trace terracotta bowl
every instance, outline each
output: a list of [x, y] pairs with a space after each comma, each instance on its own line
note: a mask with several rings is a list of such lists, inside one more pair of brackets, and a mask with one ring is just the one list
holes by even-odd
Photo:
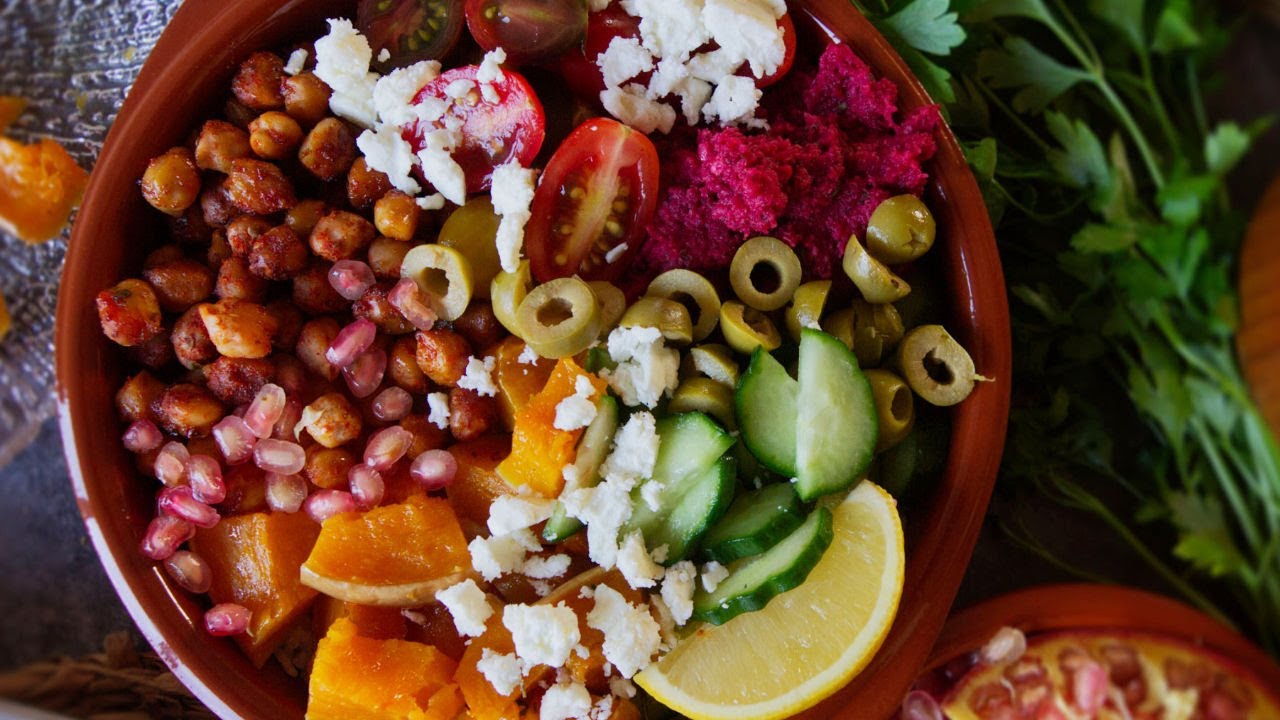
[[[93, 304], [95, 293], [136, 272], [148, 250], [160, 243], [165, 228], [138, 193], [137, 181], [150, 158], [183, 141], [224, 95], [235, 64], [252, 51], [322, 35], [326, 16], [352, 15], [352, 3], [335, 0], [231, 0], [184, 4], [158, 42], [109, 133], [76, 223], [65, 267], [57, 317], [57, 367], [62, 435], [76, 497], [90, 536], [115, 587], [143, 634], [180, 679], [217, 714], [229, 718], [302, 718], [305, 702], [305, 685], [273, 667], [256, 670], [232, 643], [207, 636], [201, 628], [202, 607], [137, 550], [153, 508], [152, 489], [140, 479], [119, 440], [123, 427], [113, 409], [113, 395], [124, 376], [123, 354], [100, 333]], [[971, 352], [981, 373], [992, 378], [954, 412], [948, 469], [909, 519], [907, 579], [896, 624], [876, 660], [850, 686], [812, 712], [811, 717], [888, 717], [927, 656], [948, 612], [983, 520], [1003, 447], [1011, 378], [1009, 319], [1001, 267], [980, 192], [951, 133], [941, 129], [928, 202], [940, 222], [940, 264], [948, 282], [951, 329]], [[812, 47], [833, 37], [849, 44], [879, 72], [899, 85], [903, 106], [916, 108], [930, 100], [888, 43], [844, 0], [802, 0], [792, 3], [803, 42]]]

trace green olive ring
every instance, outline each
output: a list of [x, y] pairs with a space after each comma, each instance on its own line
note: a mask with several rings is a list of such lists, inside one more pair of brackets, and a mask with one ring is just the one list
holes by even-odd
[[854, 311], [850, 308], [845, 308], [829, 315], [821, 321], [821, 330], [837, 338], [856, 354], [854, 331]]
[[720, 327], [727, 344], [737, 352], [750, 355], [757, 347], [762, 347], [767, 351], [776, 350], [781, 344], [781, 337], [774, 323], [766, 316], [737, 301], [729, 301], [722, 304], [720, 312]]
[[892, 304], [875, 304], [856, 299], [852, 304], [853, 316], [853, 350], [862, 367], [874, 367], [879, 365], [886, 354], [891, 352], [901, 340], [906, 331], [900, 315]]
[[[740, 300], [747, 305], [762, 312], [768, 312], [781, 308], [790, 300], [800, 283], [802, 272], [801, 264], [793, 249], [778, 239], [767, 236], [758, 236], [745, 241], [737, 250], [731, 262], [729, 276], [731, 286]], [[752, 277], [755, 269], [763, 264], [772, 268], [777, 278], [777, 286], [772, 292], [766, 292], [756, 287]]]
[[897, 363], [902, 376], [917, 395], [934, 406], [945, 407], [957, 404], [969, 396], [973, 389], [975, 382], [988, 380], [976, 373], [973, 361], [967, 351], [940, 325], [922, 325], [907, 332], [897, 349]]
[[673, 343], [687, 344], [692, 341], [693, 327], [689, 311], [684, 305], [674, 300], [645, 295], [632, 304], [623, 314], [618, 324], [623, 327], [650, 327], [657, 328], [667, 340]]
[[470, 200], [450, 214], [439, 230], [436, 242], [459, 251], [469, 261], [473, 272], [476, 297], [489, 298], [493, 280], [502, 269], [495, 242], [499, 220], [488, 196], [480, 195]]
[[868, 222], [866, 237], [867, 251], [885, 264], [899, 264], [918, 259], [931, 248], [936, 236], [936, 225], [934, 217], [927, 207], [919, 198], [909, 194], [891, 197], [880, 204], [873, 212]]
[[866, 301], [874, 303], [894, 303], [909, 294], [910, 286], [882, 263], [871, 256], [854, 235], [849, 238], [843, 259], [843, 269], [858, 289]]
[[490, 297], [492, 309], [499, 322], [512, 334], [519, 335], [519, 329], [516, 319], [517, 310], [527, 295], [532, 286], [532, 279], [529, 260], [522, 260], [515, 272], [499, 272], [490, 283]]
[[914, 403], [912, 391], [903, 379], [894, 373], [883, 369], [869, 369], [864, 372], [870, 384], [874, 403], [877, 413], [878, 437], [875, 452], [881, 452], [901, 442], [912, 429], [914, 422]]
[[416, 246], [404, 256], [400, 273], [402, 278], [412, 278], [429, 299], [438, 316], [445, 321], [454, 321], [466, 311], [472, 297], [474, 277], [470, 263], [465, 256], [454, 249], [433, 243]]
[[799, 342], [802, 327], [819, 328], [821, 320], [832, 284], [831, 280], [817, 280], [802, 284], [797, 288], [785, 313], [785, 320], [788, 331], [794, 341]]
[[600, 308], [601, 322], [601, 332], [606, 333], [616, 327], [626, 310], [626, 299], [623, 291], [613, 284], [606, 281], [589, 281], [588, 284], [595, 295]]
[[740, 373], [740, 368], [733, 358], [731, 348], [720, 344], [712, 343], [692, 347], [689, 352], [689, 357], [695, 371], [705, 377], [731, 388], [736, 386]]
[[[664, 298], [680, 302], [688, 308], [692, 317], [696, 314], [697, 321], [693, 323], [692, 335], [694, 341], [701, 341], [713, 332], [718, 322], [721, 301], [713, 284], [703, 276], [693, 271], [685, 269], [673, 269], [660, 274], [649, 284], [646, 295]], [[688, 297], [696, 311], [685, 302], [682, 297]]]
[[736, 421], [733, 395], [733, 391], [729, 386], [706, 377], [694, 377], [680, 383], [669, 402], [668, 408], [671, 413], [702, 412], [718, 420], [730, 431], [736, 429]]
[[554, 279], [533, 288], [519, 305], [516, 314], [517, 333], [539, 356], [555, 359], [571, 356], [585, 350], [597, 341], [600, 331], [600, 309], [594, 294], [586, 282], [576, 277]]

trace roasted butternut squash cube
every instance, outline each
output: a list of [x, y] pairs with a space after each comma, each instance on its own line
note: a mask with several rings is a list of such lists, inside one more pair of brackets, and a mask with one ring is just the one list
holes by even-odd
[[455, 445], [449, 448], [458, 465], [454, 479], [446, 489], [447, 498], [460, 516], [483, 527], [487, 524], [490, 506], [495, 498], [516, 492], [515, 488], [497, 474], [496, 468], [510, 453], [510, 437], [494, 435]]
[[503, 421], [508, 430], [513, 430], [516, 416], [546, 384], [556, 364], [552, 359], [538, 357], [530, 362], [521, 362], [520, 358], [526, 347], [525, 343], [513, 335], [500, 343], [489, 352], [495, 359], [494, 378], [498, 391], [497, 396]]

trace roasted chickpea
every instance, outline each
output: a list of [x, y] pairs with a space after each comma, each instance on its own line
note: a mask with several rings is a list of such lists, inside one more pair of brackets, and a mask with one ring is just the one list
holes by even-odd
[[96, 304], [100, 322], [104, 333], [108, 338], [120, 345], [130, 347], [141, 344], [160, 334], [163, 330], [159, 303], [156, 293], [148, 283], [142, 280], [130, 279], [121, 282], [112, 288], [98, 294]]
[[336, 448], [357, 438], [362, 430], [362, 422], [358, 411], [343, 394], [334, 392], [323, 395], [304, 408], [302, 418], [303, 428], [318, 443], [327, 448]]
[[305, 72], [282, 79], [281, 88], [286, 112], [304, 126], [311, 127], [327, 116], [329, 110], [330, 88], [311, 72]]
[[240, 215], [227, 223], [225, 231], [227, 241], [234, 255], [244, 258], [248, 256], [254, 240], [272, 228], [272, 224], [268, 219], [252, 215]]
[[271, 280], [284, 280], [295, 276], [307, 267], [309, 256], [306, 244], [286, 225], [280, 225], [259, 236], [253, 242], [248, 258], [250, 271], [260, 277]]
[[126, 380], [117, 392], [115, 398], [116, 409], [122, 420], [130, 423], [143, 419], [156, 420], [153, 407], [165, 389], [165, 384], [150, 373], [144, 370]]
[[259, 358], [268, 355], [271, 349], [271, 339], [276, 330], [276, 321], [262, 306], [252, 302], [232, 299], [225, 299], [213, 304], [202, 304], [197, 306], [213, 343], [221, 355], [238, 358]]
[[304, 312], [311, 315], [320, 315], [341, 312], [347, 309], [350, 303], [337, 293], [328, 280], [328, 276], [331, 264], [317, 259], [292, 279], [292, 301]]
[[401, 335], [413, 332], [414, 328], [394, 306], [387, 300], [387, 295], [392, 286], [389, 282], [384, 281], [372, 286], [359, 298], [352, 304], [352, 313], [357, 317], [365, 318], [377, 325], [380, 331], [392, 335]]
[[316, 255], [331, 261], [354, 258], [368, 247], [375, 237], [375, 230], [372, 224], [364, 218], [351, 212], [335, 211], [324, 216], [319, 219], [309, 236], [309, 243], [312, 250]]
[[168, 433], [187, 438], [208, 436], [213, 426], [224, 417], [224, 407], [206, 387], [191, 383], [180, 383], [167, 387], [156, 401], [155, 410], [158, 422]]
[[440, 327], [416, 333], [417, 346], [416, 357], [418, 366], [434, 383], [447, 387], [454, 387], [465, 371], [472, 349], [465, 338], [452, 330]]
[[195, 160], [198, 167], [204, 170], [211, 170], [230, 175], [233, 160], [249, 157], [251, 153], [249, 137], [244, 130], [230, 123], [220, 120], [209, 120], [204, 123], [195, 141]]
[[306, 319], [300, 309], [292, 302], [285, 300], [278, 300], [267, 304], [266, 309], [275, 318], [277, 325], [277, 330], [273, 338], [273, 347], [278, 351], [290, 351], [295, 347], [302, 327]]
[[371, 169], [363, 157], [359, 157], [353, 163], [347, 175], [347, 192], [348, 200], [352, 206], [358, 209], [366, 209], [374, 205], [376, 201], [392, 189], [388, 176], [382, 172]]
[[388, 354], [387, 375], [393, 383], [414, 395], [425, 395], [431, 387], [427, 377], [417, 363], [415, 354], [417, 342], [415, 338], [407, 336], [396, 339]]
[[501, 421], [498, 403], [495, 397], [482, 396], [473, 390], [454, 387], [449, 393], [450, 407], [450, 430], [457, 441], [468, 441], [479, 437], [500, 426]]
[[195, 369], [214, 361], [219, 355], [210, 338], [197, 308], [192, 306], [175, 323], [171, 336], [171, 340], [176, 357], [183, 366], [189, 370]]
[[201, 245], [211, 241], [213, 229], [204, 221], [202, 209], [198, 203], [194, 203], [180, 215], [168, 217], [166, 221], [170, 236], [179, 243], [186, 245]]
[[399, 425], [410, 432], [414, 437], [406, 456], [410, 458], [414, 458], [429, 450], [445, 448], [449, 441], [449, 431], [441, 428], [430, 422], [425, 415], [417, 414], [410, 414], [401, 420]]
[[274, 378], [273, 382], [281, 387], [289, 398], [296, 398], [306, 401], [313, 397], [315, 382], [311, 377], [307, 368], [293, 353], [292, 347], [287, 353], [277, 353], [271, 358], [275, 366]]
[[374, 205], [374, 223], [378, 232], [385, 236], [396, 240], [405, 241], [411, 240], [417, 231], [422, 210], [412, 197], [398, 190], [392, 190], [376, 201]]
[[228, 99], [224, 104], [223, 109], [223, 115], [224, 119], [240, 129], [247, 129], [248, 124], [256, 117], [258, 113], [239, 102], [233, 98]]
[[231, 257], [225, 261], [219, 269], [215, 290], [217, 297], [221, 299], [236, 299], [257, 302], [264, 298], [267, 288], [267, 282], [250, 271], [248, 261], [240, 257]]
[[284, 63], [283, 59], [273, 53], [260, 51], [251, 55], [241, 64], [237, 73], [232, 82], [232, 91], [236, 101], [253, 110], [260, 111], [283, 108], [284, 100], [281, 90]]
[[263, 159], [280, 160], [287, 158], [301, 143], [303, 135], [302, 129], [296, 120], [283, 112], [269, 111], [254, 119], [249, 125], [249, 144], [254, 153]]
[[346, 486], [350, 470], [359, 462], [354, 453], [345, 448], [339, 447], [330, 448], [318, 443], [307, 448], [305, 464], [301, 474], [313, 486], [324, 489], [328, 489]]
[[207, 386], [217, 399], [229, 407], [250, 403], [264, 384], [272, 381], [275, 370], [274, 364], [267, 358], [238, 358], [220, 357], [205, 368], [205, 378]]
[[269, 162], [253, 159], [244, 158], [233, 161], [231, 171], [227, 179], [227, 191], [233, 205], [242, 212], [258, 215], [266, 215], [289, 209], [297, 202], [293, 186], [280, 168]]
[[229, 243], [227, 242], [225, 232], [220, 229], [212, 234], [208, 248], [206, 250], [206, 260], [211, 269], [216, 271], [220, 270], [222, 264], [229, 258], [233, 256]]
[[488, 348], [496, 344], [505, 335], [505, 331], [495, 315], [490, 304], [483, 301], [473, 301], [468, 307], [466, 311], [454, 321], [454, 329], [468, 340], [473, 348]]
[[191, 153], [187, 148], [175, 147], [150, 161], [141, 179], [141, 189], [144, 199], [153, 207], [171, 216], [179, 216], [197, 201], [201, 191], [201, 178]]
[[400, 278], [400, 270], [404, 257], [412, 247], [411, 244], [384, 237], [376, 237], [368, 248], [367, 262], [378, 279], [394, 280]]
[[334, 180], [349, 171], [357, 154], [355, 140], [345, 123], [335, 118], [326, 118], [315, 125], [303, 140], [298, 152], [298, 158], [302, 165], [315, 176], [326, 181]]
[[196, 260], [181, 257], [158, 264], [143, 271], [144, 278], [153, 286], [162, 309], [168, 312], [182, 313], [195, 304], [208, 298], [214, 287], [214, 278], [212, 270], [206, 265]]
[[336, 380], [340, 370], [326, 359], [326, 351], [338, 334], [341, 328], [338, 322], [330, 317], [314, 318], [303, 326], [295, 350], [296, 356], [312, 373], [328, 381]]
[[129, 356], [137, 363], [153, 369], [161, 369], [175, 358], [169, 335], [165, 331], [161, 333], [143, 343], [129, 348]]
[[285, 214], [285, 223], [300, 237], [308, 237], [318, 221], [325, 213], [325, 205], [323, 201], [312, 199], [300, 201]]
[[143, 268], [144, 272], [173, 261], [183, 258], [184, 254], [181, 248], [173, 244], [168, 244], [160, 247], [151, 252], [146, 258], [143, 263]]
[[206, 186], [200, 196], [200, 205], [204, 222], [211, 227], [223, 227], [233, 218], [240, 214], [231, 199], [228, 189], [228, 182], [224, 180]]

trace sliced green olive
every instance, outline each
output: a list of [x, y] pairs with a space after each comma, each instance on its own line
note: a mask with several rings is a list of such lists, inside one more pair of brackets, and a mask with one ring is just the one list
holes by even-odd
[[466, 309], [471, 300], [473, 289], [473, 274], [469, 261], [455, 249], [432, 243], [418, 246], [410, 250], [405, 256], [401, 266], [401, 276], [413, 279], [432, 302], [433, 308], [441, 319], [448, 321], [456, 320]]
[[735, 387], [739, 377], [740, 367], [733, 357], [732, 352], [727, 346], [719, 344], [705, 344], [690, 348], [689, 357], [696, 372], [712, 380], [723, 384], [731, 388]]
[[667, 407], [671, 413], [702, 412], [720, 421], [725, 427], [731, 430], [736, 428], [733, 391], [729, 386], [706, 377], [696, 377], [685, 380], [677, 387]]
[[773, 351], [781, 345], [781, 337], [775, 325], [768, 317], [738, 301], [729, 301], [722, 304], [720, 312], [720, 327], [728, 345], [736, 351], [745, 354], [750, 354], [758, 347], [763, 347], [768, 351]]
[[646, 296], [639, 299], [624, 312], [618, 324], [623, 327], [652, 327], [660, 330], [664, 338], [671, 342], [687, 344], [692, 341], [693, 326], [688, 309], [679, 302], [661, 297]]
[[785, 319], [789, 334], [797, 343], [800, 339], [801, 329], [805, 327], [818, 328], [832, 284], [830, 280], [819, 280], [802, 284], [796, 289], [785, 315]]
[[474, 198], [452, 212], [441, 227], [436, 242], [456, 250], [470, 261], [477, 297], [489, 298], [492, 281], [502, 269], [495, 242], [499, 220], [488, 196], [482, 195]]
[[687, 269], [674, 269], [665, 272], [654, 279], [647, 288], [646, 295], [664, 298], [677, 301], [687, 308], [693, 323], [692, 334], [694, 341], [701, 341], [712, 333], [718, 323], [721, 301], [714, 285], [702, 275]]
[[900, 314], [892, 304], [874, 304], [861, 300], [856, 300], [852, 303], [853, 317], [853, 350], [863, 368], [878, 366], [886, 354], [892, 352], [904, 335], [905, 330]]
[[934, 217], [923, 201], [912, 195], [900, 195], [885, 200], [873, 212], [869, 220], [866, 233], [867, 250], [877, 259], [887, 264], [898, 264], [915, 260], [927, 252], [933, 245], [936, 234], [936, 225]]
[[589, 281], [588, 284], [596, 296], [600, 308], [602, 332], [607, 332], [617, 325], [626, 309], [626, 298], [621, 289], [608, 281]]
[[855, 234], [849, 238], [843, 259], [843, 269], [860, 291], [864, 299], [873, 303], [890, 303], [899, 300], [910, 292], [910, 286], [867, 252]]
[[821, 329], [840, 340], [853, 351], [854, 347], [854, 313], [852, 309], [846, 308], [829, 315], [821, 321]]
[[940, 325], [924, 325], [914, 328], [905, 334], [897, 350], [897, 363], [903, 377], [914, 392], [928, 403], [941, 407], [952, 406], [964, 400], [972, 392], [975, 382], [988, 380], [976, 373], [973, 361], [967, 351]]
[[571, 356], [583, 351], [596, 342], [600, 331], [600, 313], [596, 298], [586, 282], [576, 277], [554, 279], [533, 288], [519, 305], [516, 316], [517, 333], [539, 356], [556, 359]]
[[901, 377], [889, 371], [881, 369], [872, 369], [864, 372], [871, 386], [873, 400], [877, 413], [877, 420], [879, 431], [875, 452], [881, 452], [899, 443], [910, 431], [914, 423], [914, 402], [911, 389]]
[[529, 261], [523, 259], [514, 273], [501, 272], [495, 276], [490, 285], [490, 298], [493, 311], [500, 323], [512, 334], [519, 334], [516, 319], [516, 313], [532, 286], [532, 279]]
[[799, 259], [791, 248], [776, 238], [765, 236], [748, 239], [737, 251], [730, 265], [730, 283], [738, 298], [747, 305], [765, 313], [783, 307], [791, 297], [800, 283], [802, 271]]

